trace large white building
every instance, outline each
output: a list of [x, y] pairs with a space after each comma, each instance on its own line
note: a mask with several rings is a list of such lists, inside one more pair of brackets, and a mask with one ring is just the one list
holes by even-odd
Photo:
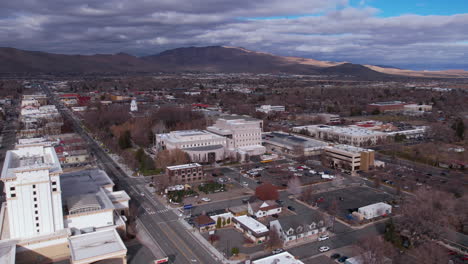
[[[103, 230], [110, 230], [114, 232], [107, 237], [112, 237], [112, 241], [100, 239], [102, 243], [113, 243], [117, 245], [124, 245], [117, 233], [117, 229], [125, 233], [125, 222], [121, 215], [125, 214], [128, 210], [129, 196], [123, 191], [113, 192], [113, 183], [105, 172], [96, 169], [63, 174], [58, 158], [53, 147], [46, 142], [42, 142], [35, 140], [27, 144], [17, 145], [14, 150], [7, 151], [1, 175], [1, 179], [4, 183], [6, 202], [2, 204], [0, 215], [0, 236], [2, 240], [14, 240], [16, 245], [16, 263], [30, 263], [38, 254], [45, 258], [57, 261], [68, 259], [73, 263], [89, 263], [86, 258], [79, 261], [71, 254], [79, 250], [85, 255], [93, 255], [93, 260], [101, 260], [116, 257], [126, 264], [126, 248], [115, 247], [115, 250], [108, 247], [97, 250], [97, 244], [85, 249], [77, 249], [71, 241], [78, 235], [84, 240], [96, 237], [95, 232]], [[113, 254], [103, 254], [106, 250]]]
[[347, 144], [355, 146], [364, 146], [375, 145], [382, 141], [386, 139], [387, 135], [386, 133], [366, 129], [357, 127], [332, 126], [324, 125], [310, 125], [308, 126], [304, 126], [294, 127], [292, 131], [300, 133], [306, 131], [307, 131], [310, 136], [316, 138], [339, 143], [343, 144]]
[[281, 106], [265, 105], [261, 105], [261, 106], [256, 108], [257, 113], [258, 112], [262, 112], [268, 114], [272, 112], [284, 112], [285, 110], [285, 106]]
[[227, 141], [227, 148], [230, 153], [236, 153], [252, 155], [261, 155], [265, 153], [265, 148], [262, 144], [262, 138], [263, 122], [264, 121], [247, 116], [229, 115], [219, 117], [214, 124], [208, 127], [207, 130], [218, 135], [225, 137]]
[[225, 137], [214, 134], [204, 130], [186, 130], [182, 131], [173, 131], [169, 133], [161, 134], [156, 134], [156, 143], [155, 148], [156, 152], [167, 149], [169, 150], [176, 149], [180, 149], [188, 154], [193, 162], [210, 162], [223, 160], [226, 157], [225, 150], [227, 143]]
[[62, 171], [59, 161], [53, 147], [46, 147], [40, 144], [32, 144], [28, 145], [20, 145], [14, 150], [8, 151], [5, 158], [4, 166], [2, 171], [1, 178], [4, 183], [8, 209], [8, 217], [10, 238], [15, 239], [20, 239], [43, 235], [50, 234], [63, 229], [63, 218], [61, 194], [60, 181], [60, 175]]

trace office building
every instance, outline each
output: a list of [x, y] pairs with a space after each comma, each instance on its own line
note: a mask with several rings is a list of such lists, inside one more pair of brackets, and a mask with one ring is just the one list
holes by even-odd
[[[126, 263], [126, 249], [117, 233], [125, 234], [125, 215], [128, 211], [129, 196], [123, 191], [113, 192], [113, 183], [104, 171], [96, 169], [63, 174], [59, 160], [50, 142], [34, 139], [22, 140], [23, 144], [17, 145], [14, 150], [7, 151], [1, 177], [5, 187], [6, 201], [2, 206], [0, 213], [0, 238], [5, 241], [15, 241], [15, 256], [15, 263], [35, 263], [39, 258], [52, 262], [68, 260], [72, 263], [87, 263], [91, 260], [98, 261], [111, 258]], [[90, 244], [86, 247], [72, 241], [96, 241], [98, 237], [103, 243]], [[109, 233], [105, 239], [98, 233], [105, 230]], [[103, 244], [121, 245], [117, 247], [102, 247]], [[76, 252], [81, 252], [78, 258]]]
[[169, 183], [173, 185], [176, 184], [194, 183], [198, 182], [202, 182], [206, 180], [206, 176], [203, 169], [203, 166], [197, 163], [188, 164], [173, 166], [168, 166], [166, 169], [166, 176], [169, 177]]
[[356, 147], [348, 145], [334, 145], [325, 147], [325, 157], [329, 160], [330, 164], [325, 164], [345, 169], [349, 171], [353, 171], [357, 170], [368, 171], [370, 167], [374, 166], [375, 154], [373, 150]]
[[385, 133], [371, 130], [359, 127], [334, 126], [322, 125], [310, 125], [308, 126], [304, 126], [294, 127], [292, 131], [299, 133], [306, 131], [312, 137], [342, 144], [347, 144], [355, 146], [366, 146], [375, 145], [385, 140], [387, 136]]

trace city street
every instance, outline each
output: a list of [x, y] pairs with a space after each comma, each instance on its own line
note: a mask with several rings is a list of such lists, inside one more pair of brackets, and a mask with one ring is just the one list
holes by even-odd
[[51, 103], [55, 104], [63, 116], [71, 121], [76, 133], [80, 134], [88, 143], [92, 152], [98, 160], [100, 167], [104, 169], [117, 185], [128, 193], [132, 199], [132, 203], [136, 204], [139, 208], [138, 218], [142, 221], [146, 229], [149, 233], [154, 243], [157, 243], [173, 263], [183, 264], [190, 263], [221, 263], [216, 259], [196, 240], [191, 236], [185, 228], [178, 220], [178, 216], [174, 212], [170, 210], [163, 213], [151, 213], [166, 209], [166, 208], [155, 200], [150, 198], [151, 194], [141, 196], [142, 190], [135, 186], [142, 182], [128, 177], [107, 154], [86, 132], [81, 126], [76, 119], [71, 116], [69, 112], [63, 110], [58, 103], [48, 87], [43, 86], [44, 90], [51, 100]]

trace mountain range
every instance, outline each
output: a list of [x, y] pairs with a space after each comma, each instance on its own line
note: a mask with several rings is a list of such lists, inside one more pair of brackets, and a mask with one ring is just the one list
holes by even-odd
[[198, 73], [202, 72], [213, 73], [239, 73], [243, 72], [256, 73], [273, 73], [327, 75], [350, 76], [367, 79], [383, 79], [401, 76], [414, 77], [453, 78], [468, 78], [468, 72], [463, 70], [441, 71], [415, 71], [400, 69], [388, 66], [362, 65], [345, 62], [336, 62], [322, 61], [306, 58], [278, 56], [272, 54], [253, 51], [238, 47], [216, 46], [209, 46], [205, 47], [190, 47], [168, 50], [155, 55], [138, 57], [123, 53], [111, 54], [79, 55], [70, 55], [58, 54], [35, 51], [28, 51], [11, 48], [0, 48], [0, 74], [111, 74], [134, 73], [148, 73], [161, 72], [172, 73], [191, 72]]

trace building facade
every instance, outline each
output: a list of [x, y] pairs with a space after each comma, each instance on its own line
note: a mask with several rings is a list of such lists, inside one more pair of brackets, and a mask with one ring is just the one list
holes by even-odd
[[197, 163], [188, 164], [173, 166], [168, 166], [166, 169], [166, 176], [170, 178], [169, 182], [172, 184], [180, 184], [202, 182], [206, 181], [206, 176], [203, 169], [203, 166]]
[[236, 153], [252, 155], [253, 156], [265, 154], [265, 147], [262, 146], [262, 139], [263, 121], [261, 120], [252, 118], [248, 116], [227, 115], [218, 118], [213, 126], [208, 127], [207, 130], [213, 133], [226, 138], [226, 147], [230, 153]]
[[202, 162], [200, 163], [219, 161], [225, 159], [226, 138], [209, 132], [204, 130], [186, 130], [184, 131], [173, 131], [169, 133], [161, 134], [156, 134], [156, 138], [155, 151], [158, 152], [166, 149], [170, 150], [175, 149], [181, 149], [189, 155], [192, 162]]
[[351, 171], [361, 170], [364, 171], [368, 171], [370, 167], [374, 166], [375, 156], [375, 152], [370, 149], [365, 149], [348, 145], [336, 145], [332, 146], [325, 147], [325, 155], [330, 161], [332, 166], [339, 167]]
[[328, 141], [336, 142], [342, 144], [347, 144], [355, 146], [369, 146], [378, 144], [386, 139], [387, 135], [385, 133], [366, 129], [358, 127], [337, 126], [319, 125], [310, 125], [308, 126], [304, 126], [294, 127], [292, 131], [299, 133], [306, 131], [310, 136], [318, 139], [322, 139]]

